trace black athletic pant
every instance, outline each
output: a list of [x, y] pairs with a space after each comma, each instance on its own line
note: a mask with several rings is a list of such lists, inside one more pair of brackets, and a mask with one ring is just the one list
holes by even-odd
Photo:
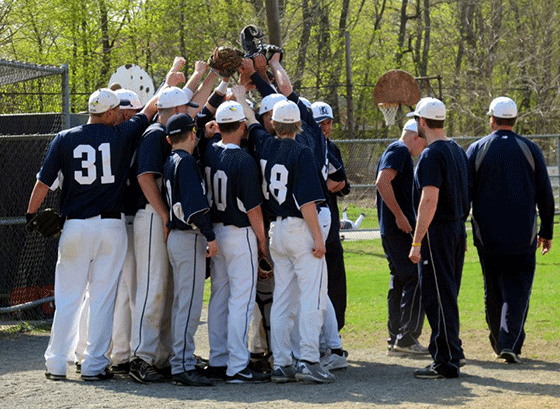
[[459, 337], [459, 314], [457, 300], [461, 283], [466, 241], [465, 227], [463, 221], [441, 222], [433, 221], [422, 243], [420, 277], [422, 293], [422, 301], [426, 315], [432, 330], [429, 349], [435, 363], [435, 370], [447, 377], [455, 377], [459, 375], [459, 361], [464, 358], [462, 343]]
[[347, 286], [344, 259], [343, 248], [339, 237], [332, 240], [327, 240], [325, 245], [326, 247], [326, 253], [325, 255], [328, 273], [328, 295], [333, 305], [337, 320], [339, 332], [344, 327], [345, 321], [345, 312], [347, 304]]
[[390, 272], [390, 284], [387, 296], [388, 310], [388, 318], [389, 344], [404, 347], [410, 346], [416, 343], [422, 331], [424, 318], [424, 313], [421, 303], [421, 294], [419, 280], [419, 267], [408, 258], [413, 237], [409, 234], [403, 232], [394, 234], [382, 235], [382, 243], [388, 261]]
[[485, 290], [485, 305], [486, 319], [490, 332], [489, 338], [494, 351], [498, 354], [504, 349], [509, 349], [520, 355], [525, 337], [524, 326], [527, 316], [531, 291], [535, 272], [536, 260], [534, 251], [526, 254], [488, 254], [479, 250], [479, 257], [483, 273]]

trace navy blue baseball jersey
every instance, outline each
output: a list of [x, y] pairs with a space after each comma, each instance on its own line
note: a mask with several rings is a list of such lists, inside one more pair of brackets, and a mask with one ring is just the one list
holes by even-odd
[[47, 186], [52, 186], [61, 172], [62, 189], [60, 214], [64, 217], [70, 217], [83, 219], [99, 215], [103, 212], [124, 210], [122, 198], [135, 142], [148, 125], [148, 118], [143, 114], [138, 114], [130, 120], [113, 127], [100, 124], [86, 124], [63, 131], [56, 135], [50, 145], [43, 166], [36, 177]]
[[[135, 163], [133, 165], [133, 171], [136, 172], [136, 177], [146, 173], [154, 173], [157, 179], [163, 175], [163, 165], [171, 151], [171, 147], [166, 139], [166, 131], [164, 126], [160, 122], [155, 122], [148, 127], [142, 136], [137, 146]], [[138, 207], [143, 208], [149, 203], [139, 188], [139, 194]]]
[[249, 142], [252, 146], [260, 165], [263, 179], [262, 189], [264, 197], [272, 216], [304, 218], [300, 210], [303, 205], [312, 202], [320, 203], [325, 200], [321, 183], [321, 177], [312, 151], [306, 146], [288, 138], [280, 138], [269, 135], [260, 124], [252, 124], [249, 129]]
[[194, 157], [186, 151], [180, 149], [173, 150], [163, 166], [165, 189], [164, 189], [168, 204], [171, 210], [171, 216], [170, 220], [173, 227], [180, 230], [188, 230], [200, 227], [193, 224], [193, 216], [206, 213], [210, 211], [206, 196], [206, 191], [203, 178], [198, 165]]
[[521, 254], [535, 251], [537, 240], [537, 208], [542, 222], [538, 236], [552, 240], [554, 212], [554, 197], [543, 154], [535, 143], [511, 131], [499, 130], [473, 143], [467, 150], [473, 212], [474, 244], [486, 253]]
[[433, 186], [439, 188], [439, 198], [433, 222], [457, 221], [466, 221], [469, 211], [467, 160], [466, 155], [462, 148], [453, 140], [437, 140], [426, 147], [420, 156], [415, 173], [415, 185], [420, 193], [425, 186]]
[[212, 213], [212, 218], [215, 223], [222, 223], [239, 227], [249, 227], [250, 223], [247, 216], [247, 212], [260, 205], [262, 201], [259, 178], [259, 172], [255, 159], [235, 144], [224, 144], [220, 139], [220, 135], [216, 134], [210, 141], [206, 149], [205, 158], [205, 175], [208, 188], [208, 199]]
[[[377, 167], [376, 178], [383, 169], [394, 169], [397, 173], [391, 183], [397, 203], [413, 228], [414, 228], [416, 219], [414, 209], [416, 207], [413, 202], [413, 161], [410, 152], [404, 142], [399, 140], [390, 144], [383, 153], [380, 159]], [[377, 204], [380, 234], [388, 234], [399, 233], [400, 229], [397, 227], [396, 220], [394, 215], [383, 200], [379, 192], [377, 192]]]

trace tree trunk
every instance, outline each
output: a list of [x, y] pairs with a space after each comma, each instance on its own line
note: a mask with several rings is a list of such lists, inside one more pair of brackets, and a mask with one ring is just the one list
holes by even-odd
[[282, 47], [282, 38], [280, 26], [280, 17], [278, 4], [278, 0], [266, 0], [266, 10], [268, 31], [268, 35], [270, 43], [277, 46]]
[[295, 75], [292, 82], [293, 88], [296, 92], [300, 92], [302, 80], [304, 73], [308, 47], [312, 24], [312, 17], [309, 6], [309, 0], [302, 0], [302, 12], [303, 22], [296, 63]]

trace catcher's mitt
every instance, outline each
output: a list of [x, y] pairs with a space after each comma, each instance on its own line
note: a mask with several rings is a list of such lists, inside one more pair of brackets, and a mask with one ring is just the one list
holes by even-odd
[[229, 47], [222, 46], [215, 48], [213, 52], [208, 61], [208, 65], [212, 68], [216, 70], [221, 76], [225, 77], [229, 77], [237, 71], [242, 62], [243, 57], [243, 53], [239, 50]]
[[265, 257], [264, 256], [259, 258], [258, 263], [258, 277], [261, 279], [269, 279], [273, 277], [273, 267], [269, 260]]
[[30, 232], [38, 231], [43, 237], [50, 238], [59, 235], [62, 230], [64, 222], [64, 219], [52, 209], [45, 209], [45, 210], [34, 215], [25, 215], [28, 220], [26, 227], [26, 229]]

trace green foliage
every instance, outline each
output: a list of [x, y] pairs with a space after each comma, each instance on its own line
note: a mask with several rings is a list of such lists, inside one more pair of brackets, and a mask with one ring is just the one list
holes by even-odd
[[[401, 2], [396, 0], [348, 1], [305, 1], [309, 8], [309, 21], [303, 22], [303, 0], [281, 0], [280, 24], [285, 52], [285, 65], [290, 75], [302, 68], [301, 93], [312, 100], [323, 99], [335, 106], [338, 124], [334, 133], [345, 136], [348, 104], [346, 85], [344, 31], [349, 32], [352, 69], [355, 137], [398, 137], [399, 127], [385, 128], [379, 111], [373, 102], [372, 91], [377, 79], [388, 70], [400, 68], [414, 75], [442, 76], [442, 97], [448, 108], [447, 128], [450, 135], [481, 135], [487, 128], [486, 108], [493, 97], [505, 94], [518, 101], [520, 114], [517, 129], [523, 133], [554, 133], [560, 124], [560, 79], [557, 68], [560, 64], [560, 45], [558, 33], [558, 2], [526, 0], [506, 3], [491, 1], [426, 2], [422, 0], [408, 1], [405, 23], [401, 28]], [[3, 2], [0, 11], [0, 57], [42, 64], [70, 64], [73, 111], [85, 109], [84, 97], [97, 87], [107, 85], [110, 74], [119, 66], [128, 63], [141, 65], [157, 84], [161, 82], [174, 56], [183, 55], [187, 60], [187, 73], [192, 72], [194, 61], [207, 58], [215, 46], [226, 44], [239, 45], [239, 32], [246, 24], [255, 23], [267, 31], [264, 2], [260, 0], [122, 0], [89, 2], [82, 0], [13, 0]], [[309, 41], [302, 62], [296, 61], [304, 39]], [[432, 91], [425, 87], [421, 92], [439, 94], [437, 81], [431, 80]], [[309, 38], [301, 38], [305, 23], [310, 23]], [[403, 121], [399, 113], [397, 123]]]
[[[387, 304], [386, 299], [389, 282], [389, 270], [380, 239], [368, 241], [343, 242], [348, 288], [348, 301], [346, 325], [342, 332], [343, 339], [354, 346], [371, 347], [372, 340], [377, 341], [386, 337]], [[558, 267], [560, 263], [560, 253], [554, 249], [545, 256], [537, 254], [537, 265], [526, 329], [528, 339], [556, 342], [559, 336], [560, 318], [557, 312], [560, 308], [560, 291], [557, 285], [550, 285], [557, 281]], [[484, 291], [482, 275], [476, 248], [470, 244], [466, 254], [459, 300], [459, 306], [461, 325], [461, 333], [465, 336], [482, 335], [481, 342], [486, 342], [487, 328], [484, 313]], [[424, 327], [429, 331], [427, 320]]]

